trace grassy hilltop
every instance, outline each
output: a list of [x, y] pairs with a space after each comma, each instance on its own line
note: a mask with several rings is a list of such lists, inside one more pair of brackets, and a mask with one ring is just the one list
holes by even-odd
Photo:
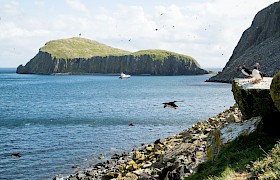
[[166, 58], [171, 55], [177, 57], [183, 57], [194, 60], [191, 56], [185, 55], [164, 50], [154, 49], [146, 50], [142, 50], [135, 52], [131, 52], [124, 50], [116, 48], [111, 47], [93, 40], [88, 39], [84, 38], [73, 37], [73, 38], [62, 39], [50, 41], [45, 44], [46, 45], [39, 49], [43, 52], [47, 52], [54, 57], [63, 59], [84, 58], [90, 58], [96, 56], [116, 56], [131, 55], [136, 56], [149, 55], [155, 58], [155, 60], [162, 60]]
[[50, 53], [53, 57], [65, 59], [82, 58], [88, 58], [96, 56], [107, 56], [112, 55], [117, 56], [130, 54], [131, 52], [111, 47], [93, 40], [91, 40], [83, 38], [74, 37], [72, 38], [62, 39], [50, 41], [45, 44], [40, 50], [41, 51]]

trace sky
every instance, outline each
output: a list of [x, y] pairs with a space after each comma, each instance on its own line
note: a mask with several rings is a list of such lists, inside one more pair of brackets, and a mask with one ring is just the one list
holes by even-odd
[[21, 64], [25, 65], [29, 61], [38, 53], [40, 48], [44, 46], [46, 42], [52, 40], [75, 37], [79, 36], [100, 42], [109, 46], [133, 52], [141, 50], [154, 49], [161, 49], [191, 56], [200, 64], [202, 68], [223, 68], [228, 61], [243, 32], [250, 26], [256, 14], [261, 10], [279, 0], [143, 0], [139, 1], [133, 0], [0, 0], [0, 67], [16, 67]]

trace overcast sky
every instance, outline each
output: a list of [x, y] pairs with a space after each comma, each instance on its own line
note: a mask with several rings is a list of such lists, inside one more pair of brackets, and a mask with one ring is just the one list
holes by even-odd
[[28, 61], [36, 55], [41, 47], [47, 42], [51, 40], [74, 37], [78, 37], [80, 32], [82, 37], [94, 40], [110, 46], [134, 52], [139, 50], [150, 49], [163, 49], [191, 56], [196, 59], [202, 68], [220, 67], [224, 67], [229, 59], [243, 32], [250, 26], [255, 15], [258, 11], [279, 0], [143, 0], [139, 1], [133, 0], [0, 0], [0, 67], [16, 67], [21, 64], [25, 65]]

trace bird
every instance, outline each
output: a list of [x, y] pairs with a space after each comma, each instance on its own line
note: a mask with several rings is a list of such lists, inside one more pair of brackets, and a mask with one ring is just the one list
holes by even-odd
[[171, 102], [165, 102], [161, 104], [164, 104], [164, 108], [168, 107], [176, 109], [177, 108], [179, 107], [174, 103], [179, 102], [184, 102], [182, 101], [173, 101]]
[[252, 75], [255, 79], [251, 82], [254, 84], [259, 83], [263, 78], [263, 73], [261, 73], [258, 69], [260, 65], [258, 64], [260, 63], [256, 63], [256, 64], [252, 72]]
[[252, 78], [252, 70], [249, 69], [244, 66], [240, 65], [239, 68], [241, 71], [245, 76], [250, 78], [251, 76]]
[[19, 153], [12, 153], [11, 156], [15, 158], [21, 158], [23, 156]]

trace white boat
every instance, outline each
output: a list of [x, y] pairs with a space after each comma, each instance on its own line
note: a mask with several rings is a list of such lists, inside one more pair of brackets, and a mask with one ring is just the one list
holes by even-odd
[[130, 78], [131, 76], [132, 75], [128, 75], [122, 72], [123, 73], [121, 73], [119, 78], [121, 79]]

